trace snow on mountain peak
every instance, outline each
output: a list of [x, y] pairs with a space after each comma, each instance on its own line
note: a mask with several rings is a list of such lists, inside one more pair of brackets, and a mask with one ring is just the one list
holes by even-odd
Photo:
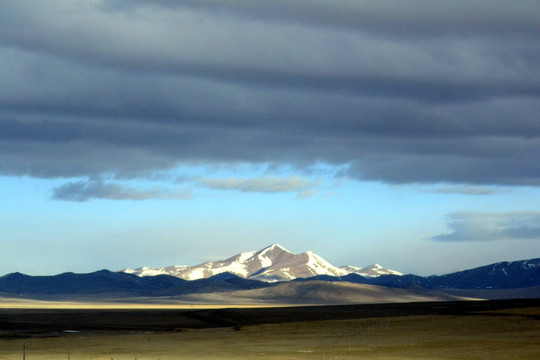
[[279, 244], [275, 243], [267, 247], [262, 250], [261, 251], [261, 252], [275, 250], [283, 251], [291, 253], [289, 251]]
[[312, 251], [308, 251], [301, 254], [294, 254], [278, 244], [273, 244], [260, 250], [240, 253], [224, 260], [210, 261], [194, 266], [173, 266], [158, 268], [143, 267], [136, 269], [126, 269], [121, 271], [142, 276], [150, 276], [166, 274], [178, 277], [187, 280], [196, 280], [227, 272], [246, 278], [270, 282], [292, 280], [298, 278], [305, 278], [320, 275], [343, 276], [353, 272], [364, 276], [373, 277], [385, 274], [391, 274], [402, 275], [397, 271], [386, 269], [377, 264], [364, 268], [349, 266], [339, 268], [334, 266]]
[[378, 264], [375, 264], [370, 266], [362, 268], [357, 267], [349, 265], [340, 268], [350, 273], [354, 273], [366, 277], [377, 277], [383, 275], [396, 275], [400, 276], [404, 274], [397, 271], [385, 268]]
[[339, 276], [343, 276], [348, 273], [344, 270], [334, 266], [318, 255], [310, 251], [305, 252], [309, 259], [307, 264], [312, 271], [313, 271], [314, 275], [326, 275]]

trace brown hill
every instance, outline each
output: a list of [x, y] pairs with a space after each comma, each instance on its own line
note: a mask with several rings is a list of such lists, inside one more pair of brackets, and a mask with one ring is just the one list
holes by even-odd
[[254, 304], [259, 303], [294, 304], [357, 304], [380, 303], [418, 302], [431, 301], [443, 301], [462, 300], [466, 298], [421, 289], [409, 290], [370, 285], [345, 282], [331, 282], [314, 280], [305, 282], [283, 282], [271, 287], [249, 290], [242, 290], [227, 292], [207, 294], [193, 294], [183, 297], [185, 301], [215, 303], [235, 303]]

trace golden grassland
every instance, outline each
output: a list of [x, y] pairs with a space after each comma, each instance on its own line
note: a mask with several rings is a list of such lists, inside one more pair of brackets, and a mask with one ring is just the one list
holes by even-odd
[[[57, 299], [51, 298], [36, 299], [32, 298], [16, 297], [11, 297], [0, 294], [0, 309], [135, 309], [211, 309], [234, 308], [260, 308], [277, 307], [308, 306], [312, 304], [292, 303], [285, 301], [275, 300], [277, 301], [245, 298], [232, 295], [224, 295], [220, 293], [209, 293], [207, 294], [191, 294], [180, 296], [150, 297], [146, 296], [142, 297], [102, 297], [82, 296], [78, 297], [70, 296], [68, 301], [64, 295]], [[460, 299], [468, 299], [464, 297]]]
[[66, 333], [53, 337], [8, 338], [0, 339], [0, 360], [22, 359], [23, 347], [26, 343], [26, 359], [116, 360], [131, 359], [143, 360], [152, 359], [170, 360], [177, 359], [409, 359], [540, 359], [540, 307], [491, 311], [460, 315], [432, 315], [381, 317], [350, 320], [336, 320], [297, 322], [248, 326], [200, 329], [187, 329], [165, 332], [139, 332], [135, 333], [115, 332]]
[[171, 301], [162, 303], [158, 302], [147, 302], [148, 298], [143, 298], [138, 302], [136, 298], [129, 302], [124, 300], [114, 301], [59, 301], [26, 299], [8, 298], [0, 298], [0, 308], [5, 309], [209, 309], [232, 308], [269, 307], [294, 306], [286, 304], [262, 304], [244, 303], [233, 304], [221, 303], [193, 303], [173, 302]]

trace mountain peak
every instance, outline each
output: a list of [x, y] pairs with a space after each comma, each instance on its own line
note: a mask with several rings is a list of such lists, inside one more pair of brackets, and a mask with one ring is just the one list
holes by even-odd
[[263, 253], [271, 251], [277, 251], [290, 253], [292, 253], [279, 244], [275, 243], [271, 245], [266, 247], [261, 250], [260, 249], [260, 253]]
[[162, 274], [168, 274], [186, 280], [194, 280], [212, 277], [224, 273], [231, 273], [243, 278], [271, 282], [292, 280], [298, 278], [307, 278], [318, 275], [343, 276], [353, 272], [368, 277], [374, 277], [386, 274], [402, 275], [400, 273], [392, 270], [386, 269], [377, 264], [367, 268], [347, 267], [338, 268], [328, 262], [320, 256], [311, 251], [307, 251], [301, 254], [294, 254], [279, 244], [275, 243], [260, 250], [240, 253], [224, 260], [210, 261], [194, 266], [173, 266], [158, 268], [143, 267], [138, 269], [126, 269], [122, 271], [141, 276], [152, 276]]

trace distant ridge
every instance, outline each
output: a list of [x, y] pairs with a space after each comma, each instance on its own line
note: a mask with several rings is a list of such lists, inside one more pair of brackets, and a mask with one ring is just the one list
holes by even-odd
[[[5, 297], [72, 300], [79, 298], [102, 299], [143, 297], [185, 302], [230, 303], [247, 300], [252, 304], [260, 304], [266, 302], [293, 303], [359, 303], [366, 302], [435, 301], [460, 297], [490, 299], [527, 298], [540, 298], [540, 258], [510, 262], [502, 262], [440, 276], [423, 277], [409, 274], [405, 275], [388, 274], [372, 277], [351, 273], [341, 276], [329, 275], [325, 272], [332, 269], [311, 252], [295, 255], [275, 245], [258, 252], [240, 254], [230, 259], [251, 259], [255, 257], [266, 266], [252, 277], [259, 277], [267, 271], [275, 278], [284, 274], [291, 275], [308, 266], [309, 271], [318, 275], [286, 281], [273, 282], [248, 279], [227, 271], [219, 272], [209, 277], [189, 281], [168, 275], [140, 276], [123, 272], [113, 272], [106, 270], [85, 274], [65, 273], [52, 276], [30, 276], [19, 273], [12, 273], [0, 277], [0, 298]], [[235, 261], [226, 261], [218, 270], [234, 268]], [[285, 270], [275, 264], [290, 264], [290, 268]]]
[[524, 260], [510, 262], [501, 262], [461, 271], [439, 276], [432, 276], [424, 277], [410, 274], [401, 276], [391, 275], [387, 275], [369, 279], [354, 274], [350, 274], [340, 278], [339, 280], [385, 286], [394, 287], [405, 288], [413, 286], [420, 286], [425, 288], [458, 289], [509, 289], [533, 287], [540, 285], [540, 258]]
[[221, 273], [209, 278], [188, 281], [167, 275], [141, 277], [121, 272], [111, 272], [107, 270], [102, 270], [86, 274], [67, 273], [51, 276], [30, 276], [18, 273], [10, 274], [0, 277], [0, 301], [3, 297], [63, 301], [115, 301], [119, 300], [140, 302], [141, 297], [146, 302], [170, 303], [251, 304], [336, 304], [369, 303], [454, 300], [463, 299], [459, 296], [445, 294], [441, 292], [434, 293], [429, 291], [423, 292], [415, 290], [391, 288], [371, 285], [332, 281], [308, 280], [301, 282], [286, 281], [273, 283], [244, 279], [230, 273]]
[[391, 274], [396, 275], [402, 275], [400, 272], [384, 268], [377, 264], [364, 268], [351, 266], [337, 267], [328, 262], [320, 256], [310, 251], [295, 255], [279, 244], [274, 244], [260, 250], [241, 253], [224, 260], [206, 262], [192, 267], [179, 265], [159, 268], [142, 267], [135, 269], [125, 269], [121, 271], [140, 276], [171, 275], [186, 280], [194, 280], [208, 278], [221, 273], [228, 272], [243, 278], [269, 282], [294, 280], [300, 278], [308, 278], [319, 275], [338, 276], [344, 276], [348, 274], [355, 273], [365, 277], [374, 277]]
[[74, 295], [91, 295], [99, 297], [166, 296], [199, 293], [207, 293], [238, 290], [253, 289], [263, 286], [267, 286], [267, 283], [251, 280], [245, 280], [234, 275], [224, 273], [215, 277], [193, 281], [189, 281], [166, 275], [160, 275], [148, 277], [141, 277], [131, 274], [101, 270], [95, 272], [83, 274], [67, 273], [50, 276], [31, 276], [18, 273], [12, 273], [0, 277], [0, 293], [34, 297], [38, 295], [53, 298], [57, 296]]

